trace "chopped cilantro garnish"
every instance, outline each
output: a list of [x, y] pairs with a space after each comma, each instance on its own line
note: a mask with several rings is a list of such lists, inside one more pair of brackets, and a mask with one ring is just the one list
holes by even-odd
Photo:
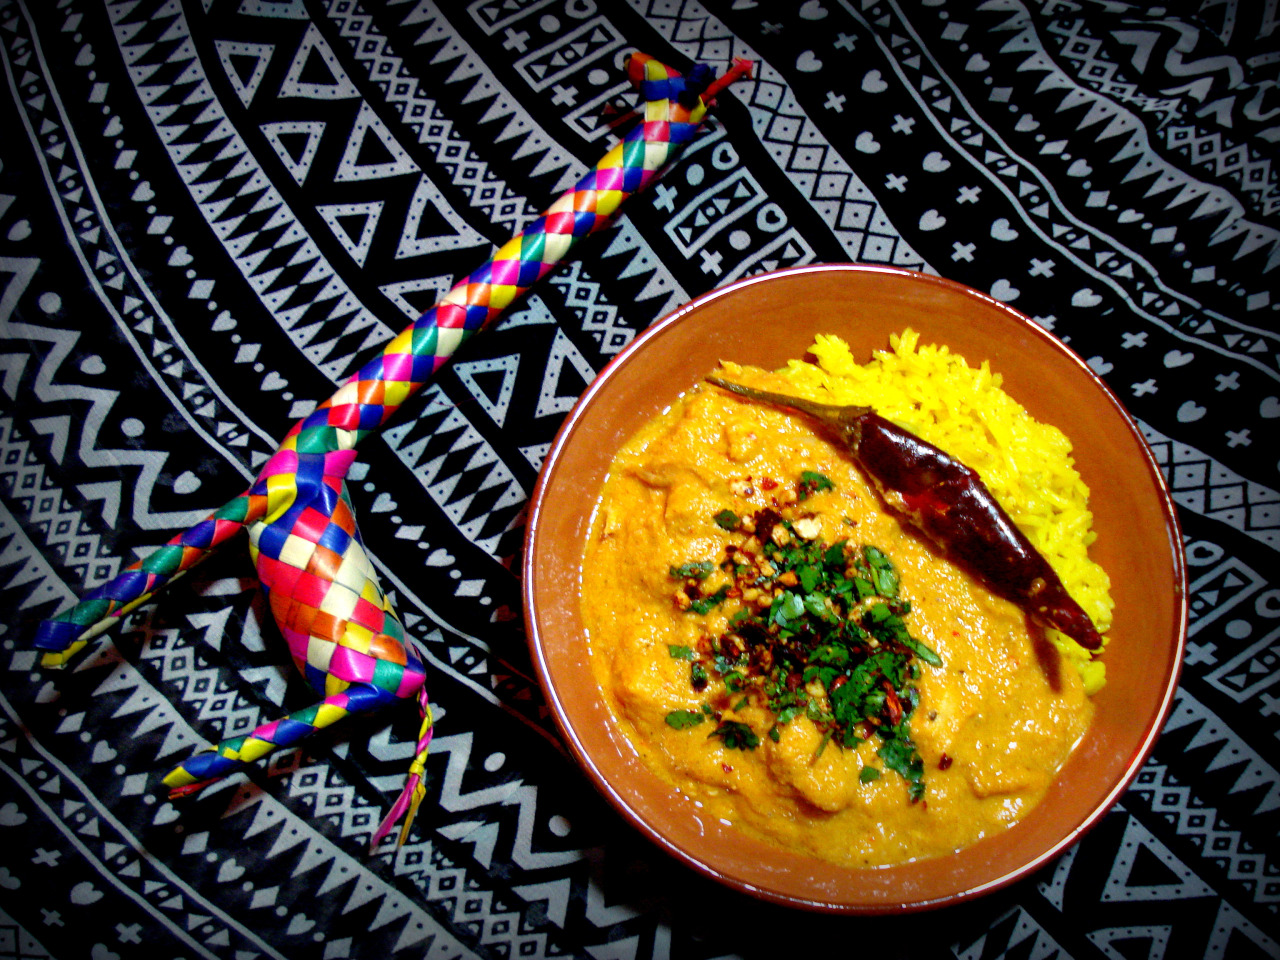
[[691, 685], [695, 692], [700, 692], [705, 689], [709, 682], [709, 678], [705, 667], [702, 663], [694, 661], [691, 665], [691, 674], [690, 679]]
[[899, 638], [901, 643], [909, 649], [923, 661], [931, 666], [940, 667], [943, 662], [936, 652], [909, 634]]
[[[823, 735], [814, 756], [818, 757], [833, 739], [840, 748], [853, 749], [872, 736], [879, 741], [876, 753], [885, 768], [905, 780], [913, 801], [924, 795], [923, 763], [911, 738], [909, 721], [919, 703], [919, 663], [941, 666], [939, 655], [909, 633], [905, 619], [911, 604], [901, 596], [897, 571], [885, 553], [873, 545], [851, 546], [846, 539], [831, 544], [797, 535], [787, 508], [758, 510], [747, 524], [729, 509], [717, 514], [713, 521], [727, 531], [755, 530], [754, 535], [727, 549], [723, 562], [696, 561], [669, 568], [674, 580], [702, 579], [719, 566], [732, 580], [705, 597], [697, 585], [686, 585], [689, 612], [706, 614], [731, 596], [743, 598], [724, 635], [711, 639], [711, 655], [700, 656], [689, 646], [669, 645], [670, 656], [690, 661], [691, 687], [708, 695], [698, 711], [672, 711], [666, 722], [681, 730], [711, 716], [720, 721], [709, 737], [719, 739], [726, 749], [755, 749], [762, 739], [747, 723], [720, 719], [724, 710], [741, 710], [751, 699], [774, 714], [766, 736], [778, 743], [787, 724], [803, 714]], [[805, 470], [796, 483], [799, 499], [835, 487], [824, 475]], [[863, 767], [858, 779], [867, 784], [883, 775], [878, 767]], [[758, 592], [767, 602], [746, 599]]]
[[682, 580], [691, 578], [700, 580], [705, 578], [714, 570], [715, 566], [711, 561], [702, 561], [698, 562], [690, 562], [677, 566], [669, 567], [669, 575], [674, 579]]
[[730, 531], [736, 530], [740, 522], [740, 518], [731, 510], [726, 509], [721, 511], [713, 518], [715, 523], [723, 529]]
[[681, 730], [702, 724], [706, 718], [702, 711], [680, 709], [669, 712], [665, 718], [665, 722], [674, 729]]
[[883, 741], [876, 754], [884, 761], [885, 765], [907, 780], [911, 800], [918, 800], [923, 797], [925, 788], [923, 781], [923, 762], [916, 749], [904, 724], [899, 724], [888, 730], [879, 732]]
[[813, 494], [819, 492], [834, 489], [834, 483], [826, 476], [818, 472], [805, 470], [801, 473], [800, 480], [797, 485], [797, 501], [803, 501]]
[[717, 728], [710, 733], [709, 737], [719, 738], [726, 748], [733, 749], [754, 750], [760, 744], [759, 736], [753, 731], [749, 725], [739, 721], [726, 720], [721, 722]]
[[727, 598], [730, 587], [726, 584], [713, 594], [693, 600], [690, 604], [689, 610], [697, 614], [704, 615], [708, 613]]
[[898, 575], [890, 562], [884, 553], [874, 546], [866, 545], [863, 549], [864, 557], [871, 573], [871, 578], [878, 595], [888, 598], [893, 598], [897, 596], [899, 584]]

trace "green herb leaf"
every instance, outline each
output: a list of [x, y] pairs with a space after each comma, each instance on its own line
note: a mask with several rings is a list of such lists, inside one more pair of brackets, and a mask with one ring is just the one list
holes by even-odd
[[907, 781], [909, 793], [912, 800], [918, 800], [923, 797], [925, 789], [923, 781], [923, 761], [917, 752], [905, 723], [901, 723], [895, 727], [880, 731], [883, 741], [876, 754], [882, 759], [887, 767], [893, 770]]
[[719, 738], [726, 748], [734, 749], [753, 750], [758, 746], [760, 741], [758, 735], [746, 724], [739, 721], [722, 721], [718, 727], [710, 733], [709, 737]]
[[938, 667], [942, 666], [943, 662], [940, 656], [925, 644], [907, 633], [904, 637], [899, 637], [899, 641], [923, 661], [931, 666]]
[[821, 580], [822, 574], [821, 570], [817, 567], [813, 565], [803, 565], [797, 569], [797, 575], [801, 586], [806, 593], [812, 593], [817, 587]]
[[709, 680], [707, 672], [703, 664], [695, 661], [691, 665], [691, 686], [697, 692], [701, 692], [708, 684]]
[[823, 557], [823, 563], [828, 566], [842, 570], [845, 565], [845, 557], [844, 548], [848, 541], [842, 539], [825, 550]]
[[668, 647], [669, 654], [673, 659], [686, 660], [693, 660], [695, 656], [694, 650], [688, 646], [669, 644]]
[[874, 546], [866, 545], [863, 549], [864, 557], [872, 575], [872, 580], [878, 594], [887, 598], [896, 597], [899, 589], [899, 580], [897, 572], [885, 554]]
[[666, 713], [665, 722], [671, 727], [678, 730], [688, 729], [704, 722], [706, 716], [701, 711], [679, 709]]
[[740, 522], [740, 518], [731, 510], [725, 509], [714, 516], [714, 522], [723, 529], [730, 531], [736, 530]]
[[700, 561], [698, 562], [690, 562], [677, 566], [671, 566], [668, 571], [671, 578], [681, 580], [692, 578], [700, 580], [705, 578], [714, 570], [715, 566], [711, 561]]
[[714, 594], [692, 601], [688, 609], [696, 614], [705, 615], [722, 603], [727, 597], [730, 588], [727, 584], [718, 589]]
[[877, 768], [871, 767], [863, 767], [860, 772], [859, 777], [860, 783], [867, 784], [875, 781], [879, 779], [881, 774]]
[[805, 610], [804, 600], [800, 595], [784, 590], [781, 594], [774, 598], [770, 608], [770, 621], [780, 626], [785, 626], [791, 621], [800, 618]]
[[829, 478], [822, 474], [814, 471], [802, 471], [797, 490], [797, 501], [803, 501], [813, 494], [819, 492], [834, 489], [834, 484]]
[[814, 756], [814, 760], [819, 759], [822, 755], [833, 734], [833, 730], [827, 730], [815, 751]]

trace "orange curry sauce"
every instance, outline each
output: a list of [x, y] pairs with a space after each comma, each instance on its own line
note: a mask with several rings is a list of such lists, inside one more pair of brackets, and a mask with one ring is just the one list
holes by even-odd
[[[1089, 724], [1093, 710], [1078, 676], [1013, 604], [995, 597], [937, 555], [888, 513], [852, 461], [803, 419], [766, 406], [744, 405], [705, 385], [647, 425], [617, 453], [597, 506], [583, 560], [581, 608], [588, 631], [592, 667], [606, 702], [637, 752], [658, 775], [703, 806], [707, 814], [789, 849], [839, 864], [870, 867], [947, 854], [1013, 824], [1037, 803]], [[775, 718], [761, 699], [727, 695], [718, 676], [700, 693], [691, 686], [689, 661], [671, 655], [671, 646], [695, 649], [729, 630], [732, 615], [758, 598], [730, 597], [703, 615], [687, 608], [670, 568], [691, 562], [723, 560], [727, 544], [742, 544], [745, 534], [723, 529], [714, 518], [725, 509], [744, 517], [770, 505], [826, 545], [842, 540], [876, 546], [890, 558], [911, 608], [904, 618], [910, 633], [939, 655], [941, 667], [919, 663], [918, 705], [910, 717], [910, 733], [924, 767], [924, 797], [913, 801], [905, 779], [882, 768], [874, 736], [852, 749], [824, 742], [819, 728], [802, 713], [767, 737]], [[709, 734], [714, 722], [677, 730], [665, 719], [672, 711], [701, 709], [702, 702], [719, 698], [727, 718], [749, 725], [760, 737], [755, 749], [734, 749]], [[804, 470], [827, 476], [833, 486], [796, 503], [797, 480]], [[743, 371], [742, 382], [767, 389], [789, 389], [785, 382], [760, 371]], [[730, 576], [716, 569], [702, 589], [713, 590]], [[875, 780], [859, 774], [868, 766], [884, 771]]]

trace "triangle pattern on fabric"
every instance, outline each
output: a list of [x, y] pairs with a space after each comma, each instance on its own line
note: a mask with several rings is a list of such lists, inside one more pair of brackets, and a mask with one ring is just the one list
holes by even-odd
[[396, 259], [476, 247], [489, 247], [486, 238], [469, 226], [440, 193], [434, 183], [425, 174], [420, 177], [409, 205], [395, 255]]
[[[372, 202], [319, 205], [316, 209], [345, 250], [359, 266], [363, 266], [372, 243], [377, 224], [384, 207], [384, 201], [370, 201]], [[354, 229], [358, 218], [358, 229]]]
[[1102, 953], [1112, 960], [1164, 960], [1172, 932], [1171, 925], [1106, 928], [1087, 932], [1087, 936]]
[[325, 121], [286, 121], [262, 124], [259, 128], [276, 154], [299, 186], [303, 184], [313, 163], [326, 126]]
[[[534, 416], [538, 417], [567, 413], [573, 406], [584, 389], [595, 378], [595, 372], [577, 348], [561, 329], [557, 328], [547, 361]], [[577, 373], [579, 381], [574, 383], [571, 377], [569, 387], [562, 393], [560, 387], [566, 364]]]
[[503, 426], [512, 400], [519, 363], [519, 359], [515, 354], [468, 362], [455, 362], [452, 367], [455, 374], [499, 427]]
[[1102, 894], [1103, 901], [1161, 901], [1215, 896], [1214, 890], [1197, 876], [1158, 839], [1134, 817], [1129, 817], [1124, 836]]
[[1242, 914], [1224, 898], [1220, 903], [1214, 925], [1214, 937], [1205, 952], [1206, 958], [1236, 960], [1266, 960], [1280, 955], [1280, 944]]
[[380, 286], [379, 290], [386, 296], [411, 320], [415, 320], [438, 303], [441, 298], [452, 286], [452, 278], [446, 274], [431, 277], [395, 282]]
[[246, 43], [219, 39], [214, 41], [214, 45], [227, 77], [243, 106], [248, 108], [262, 81], [275, 49], [274, 45], [262, 43]]
[[353, 99], [359, 96], [358, 91], [338, 62], [337, 58], [314, 23], [309, 23], [298, 49], [287, 71], [279, 93], [280, 97], [300, 97], [319, 100]]
[[334, 179], [339, 182], [366, 181], [422, 171], [366, 101], [362, 101]]

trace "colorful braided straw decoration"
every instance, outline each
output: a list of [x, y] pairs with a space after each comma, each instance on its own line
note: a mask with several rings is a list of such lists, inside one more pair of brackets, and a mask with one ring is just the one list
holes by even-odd
[[360, 539], [344, 479], [355, 458], [354, 445], [381, 426], [450, 359], [457, 348], [557, 266], [577, 240], [605, 226], [630, 194], [644, 188], [695, 135], [716, 92], [752, 70], [749, 61], [738, 61], [718, 80], [705, 65], [696, 65], [686, 77], [645, 54], [630, 55], [626, 71], [645, 99], [640, 124], [529, 227], [502, 246], [493, 258], [455, 286], [288, 433], [251, 488], [37, 629], [36, 644], [45, 666], [61, 667], [97, 635], [191, 568], [234, 534], [246, 529], [251, 554], [271, 610], [299, 670], [323, 698], [318, 703], [191, 756], [163, 778], [172, 798], [191, 794], [247, 764], [355, 713], [372, 710], [396, 700], [417, 699], [422, 719], [416, 750], [403, 791], [372, 837], [375, 848], [403, 816], [398, 843], [403, 844], [425, 792], [425, 763], [433, 728], [423, 660], [408, 641]]

